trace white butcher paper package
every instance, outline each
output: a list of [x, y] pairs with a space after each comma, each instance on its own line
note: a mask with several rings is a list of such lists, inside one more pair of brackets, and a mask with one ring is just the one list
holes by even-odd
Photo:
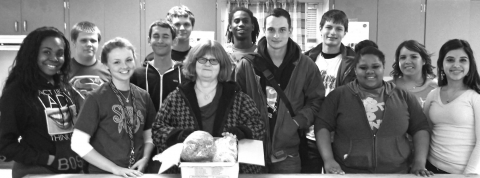
[[189, 170], [194, 166], [197, 171], [194, 173], [197, 174], [199, 168], [204, 169], [216, 168], [214, 172], [203, 171], [205, 176], [215, 174], [225, 174], [217, 170], [220, 168], [226, 170], [227, 174], [233, 174], [234, 171], [238, 176], [238, 163], [242, 163], [256, 165], [264, 166], [263, 142], [259, 140], [243, 139], [237, 142], [236, 136], [229, 133], [223, 133], [224, 136], [219, 138], [215, 138], [205, 131], [195, 131], [187, 137], [183, 143], [179, 143], [170, 147], [154, 157], [153, 160], [162, 162], [159, 172], [159, 175], [174, 165], [179, 166], [182, 170], [182, 175]]

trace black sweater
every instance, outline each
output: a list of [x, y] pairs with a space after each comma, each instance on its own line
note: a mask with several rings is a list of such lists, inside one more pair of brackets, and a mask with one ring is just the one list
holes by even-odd
[[[81, 158], [70, 149], [70, 140], [73, 129], [73, 119], [76, 114], [76, 109], [69, 95], [61, 90], [59, 86], [48, 84], [46, 80], [41, 80], [41, 88], [33, 99], [28, 104], [23, 98], [22, 85], [19, 81], [15, 81], [6, 87], [0, 99], [0, 154], [11, 160], [27, 165], [34, 165], [43, 166], [57, 173], [72, 173], [79, 172], [83, 166], [83, 162]], [[56, 156], [53, 162], [49, 167], [47, 163], [50, 154]]]

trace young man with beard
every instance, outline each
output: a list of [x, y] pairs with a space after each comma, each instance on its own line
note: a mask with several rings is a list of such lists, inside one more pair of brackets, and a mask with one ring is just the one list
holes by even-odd
[[73, 59], [70, 65], [69, 82], [75, 92], [72, 93], [73, 98], [75, 98], [78, 108], [82, 105], [87, 93], [97, 88], [105, 82], [109, 80], [110, 76], [110, 72], [106, 68], [96, 57], [96, 54], [101, 37], [101, 32], [95, 24], [87, 21], [76, 23], [72, 28], [71, 33], [71, 39], [73, 46]]
[[[333, 9], [326, 12], [322, 17], [320, 24], [320, 34], [321, 32], [323, 42], [314, 48], [306, 52], [305, 55], [309, 56], [316, 64], [322, 75], [323, 83], [325, 90], [325, 96], [326, 96], [337, 87], [353, 81], [356, 76], [354, 70], [353, 59], [355, 55], [354, 51], [349, 47], [344, 46], [341, 42], [348, 30], [348, 19], [345, 13], [340, 10]], [[302, 173], [321, 173], [323, 165], [322, 159], [318, 151], [315, 139], [314, 130], [312, 125], [307, 135], [308, 141], [308, 151], [309, 159], [304, 160], [307, 166], [302, 167]]]
[[[319, 70], [315, 65], [313, 61], [301, 53], [301, 49], [290, 37], [292, 30], [290, 14], [285, 10], [278, 8], [272, 11], [265, 19], [264, 26], [265, 36], [258, 43], [257, 51], [258, 55], [253, 59], [249, 59], [243, 58], [239, 63], [236, 75], [238, 84], [242, 87], [242, 90], [254, 99], [266, 125], [266, 140], [265, 151], [268, 167], [270, 173], [300, 173], [301, 169], [301, 161], [299, 155], [299, 146], [300, 142], [298, 130], [308, 129], [313, 123], [315, 117], [317, 117], [320, 106], [324, 99], [324, 88]], [[279, 96], [273, 85], [260, 70], [262, 66], [266, 67], [272, 74], [279, 87], [285, 94], [294, 112], [292, 115], [284, 102]]]
[[[193, 13], [186, 6], [183, 5], [179, 6], [175, 6], [171, 8], [167, 14], [166, 19], [168, 23], [173, 24], [177, 32], [175, 41], [172, 44], [172, 50], [171, 55], [173, 60], [180, 62], [182, 62], [185, 58], [191, 48], [190, 43], [190, 36], [194, 26], [195, 22], [195, 18]], [[149, 61], [153, 60], [153, 52], [145, 58], [145, 61]]]
[[[145, 62], [142, 67], [138, 67], [130, 79], [131, 83], [140, 87], [148, 92], [156, 110], [158, 112], [162, 105], [163, 101], [184, 79], [181, 69], [181, 63], [172, 60], [171, 52], [172, 52], [171, 46], [176, 36], [175, 28], [165, 21], [155, 21], [150, 25], [148, 37], [148, 41], [153, 51], [153, 60]], [[153, 161], [150, 159], [146, 172], [151, 173], [157, 173], [161, 164], [157, 161]], [[158, 153], [155, 148], [152, 157]]]
[[257, 38], [259, 34], [259, 27], [257, 19], [254, 17], [252, 12], [248, 9], [244, 7], [236, 7], [229, 12], [228, 27], [226, 34], [228, 43], [232, 42], [234, 46], [227, 51], [235, 62], [239, 62], [245, 54], [254, 54], [257, 47], [255, 44]]

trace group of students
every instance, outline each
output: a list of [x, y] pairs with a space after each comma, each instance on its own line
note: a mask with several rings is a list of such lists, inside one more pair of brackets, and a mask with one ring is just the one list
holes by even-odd
[[[330, 10], [323, 14], [320, 24], [322, 43], [305, 53], [290, 37], [292, 30], [290, 14], [281, 8], [273, 9], [265, 18], [264, 36], [257, 41], [260, 28], [257, 20], [249, 9], [237, 6], [229, 12], [227, 38], [234, 46], [226, 51], [219, 42], [205, 39], [192, 48], [189, 43], [189, 37], [195, 22], [194, 14], [184, 6], [175, 6], [168, 12], [166, 21], [156, 21], [150, 25], [147, 39], [153, 51], [138, 68], [135, 50], [128, 40], [118, 37], [104, 43], [99, 64], [95, 56], [102, 34], [92, 22], [79, 22], [72, 28], [71, 39], [74, 49], [74, 57], [70, 57], [70, 44], [61, 32], [52, 27], [40, 27], [26, 36], [12, 66], [0, 99], [0, 155], [15, 162], [11, 173], [15, 178], [30, 174], [75, 173], [110, 173], [126, 177], [137, 177], [145, 173], [157, 173], [161, 163], [152, 161], [152, 156], [183, 140], [196, 130], [205, 130], [216, 138], [228, 133], [236, 135], [237, 139], [263, 139], [266, 167], [240, 164], [240, 173], [323, 173], [333, 174], [356, 173], [411, 173], [423, 176], [431, 176], [435, 173], [476, 174], [480, 173], [480, 148], [475, 145], [480, 138], [480, 122], [474, 122], [480, 118], [480, 79], [472, 50], [467, 41], [456, 39], [450, 40], [441, 47], [437, 63], [437, 80], [431, 60], [431, 55], [422, 44], [412, 40], [401, 43], [396, 50], [391, 81], [383, 81], [386, 58], [374, 42], [367, 40], [358, 43], [354, 50], [340, 43], [348, 31], [348, 17], [341, 10]], [[172, 167], [166, 173], [179, 173], [179, 167]]]

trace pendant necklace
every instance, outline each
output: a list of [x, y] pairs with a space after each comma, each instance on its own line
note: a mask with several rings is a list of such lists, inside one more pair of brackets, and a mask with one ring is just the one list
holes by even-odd
[[128, 96], [126, 97], [124, 96], [122, 92], [119, 92], [122, 97], [124, 98], [127, 103], [129, 103], [130, 93], [131, 92], [128, 92]]
[[210, 98], [210, 94], [214, 91], [216, 91], [216, 87], [211, 91], [207, 93], [202, 92], [198, 87], [199, 86], [195, 85], [196, 91], [197, 89], [200, 93], [204, 94], [204, 98], [205, 100], [209, 100]]

